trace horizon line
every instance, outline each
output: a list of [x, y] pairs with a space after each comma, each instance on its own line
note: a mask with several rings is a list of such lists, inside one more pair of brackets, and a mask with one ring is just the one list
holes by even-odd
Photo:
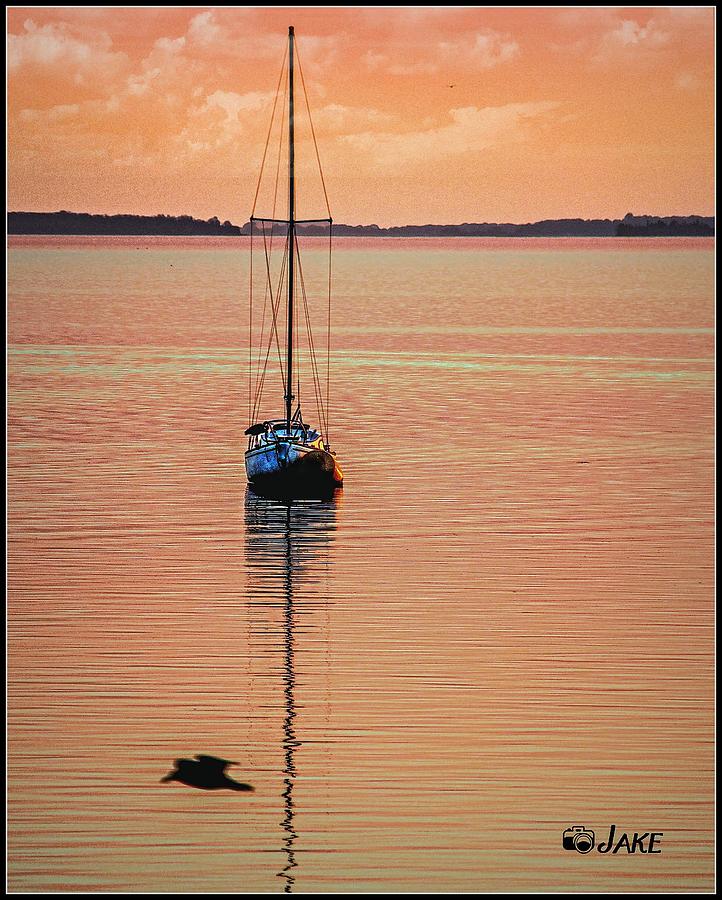
[[[660, 214], [627, 212], [624, 216], [598, 216], [587, 218], [580, 216], [567, 216], [543, 218], [521, 222], [480, 220], [460, 222], [438, 222], [406, 223], [399, 225], [379, 225], [375, 222], [355, 224], [332, 220], [333, 225], [358, 228], [370, 228], [375, 227], [386, 230], [393, 228], [422, 227], [461, 227], [467, 225], [493, 225], [497, 226], [508, 225], [514, 226], [533, 225], [548, 222], [578, 221], [583, 222], [610, 222], [623, 221], [626, 217], [659, 219], [678, 218], [716, 219], [715, 214], [685, 213]], [[63, 214], [83, 216], [96, 216], [108, 218], [130, 216], [141, 218], [151, 218], [164, 217], [174, 219], [187, 218], [206, 223], [216, 220], [221, 224], [227, 222], [234, 227], [242, 228], [250, 224], [250, 216], [246, 221], [239, 225], [227, 219], [222, 223], [217, 214], [205, 219], [186, 213], [175, 214], [165, 213], [93, 213], [64, 209], [57, 210], [8, 210], [6, 215], [58, 215]]]

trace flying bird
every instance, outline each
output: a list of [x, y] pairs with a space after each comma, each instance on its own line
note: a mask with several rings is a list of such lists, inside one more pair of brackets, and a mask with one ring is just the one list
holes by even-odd
[[225, 774], [226, 768], [231, 765], [237, 765], [239, 763], [207, 755], [197, 754], [195, 760], [187, 759], [178, 759], [174, 761], [175, 769], [161, 779], [161, 782], [177, 781], [190, 786], [206, 790], [227, 789], [246, 792], [253, 791], [252, 785], [235, 781]]

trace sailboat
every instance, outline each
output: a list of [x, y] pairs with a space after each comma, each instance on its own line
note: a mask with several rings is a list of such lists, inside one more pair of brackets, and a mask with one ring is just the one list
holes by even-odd
[[[287, 78], [288, 108], [288, 219], [255, 216], [255, 206], [250, 218], [251, 242], [251, 293], [253, 289], [253, 235], [262, 232], [264, 249], [268, 250], [268, 235], [285, 234], [284, 257], [277, 290], [272, 283], [271, 270], [266, 252], [267, 284], [264, 277], [264, 295], [270, 298], [272, 325], [269, 329], [268, 351], [274, 335], [278, 346], [285, 409], [283, 417], [251, 420], [244, 433], [248, 436], [245, 464], [248, 482], [255, 491], [289, 497], [309, 497], [325, 494], [343, 484], [343, 474], [328, 439], [328, 389], [325, 410], [315, 357], [311, 359], [314, 385], [321, 422], [316, 429], [304, 421], [299, 395], [293, 394], [294, 374], [298, 378], [298, 360], [294, 358], [295, 326], [294, 317], [300, 282], [311, 355], [314, 350], [298, 247], [298, 227], [314, 223], [328, 223], [329, 253], [333, 218], [315, 219], [297, 219], [296, 212], [294, 90], [294, 61], [295, 39], [294, 28], [290, 25], [288, 35], [288, 69]], [[255, 402], [251, 410], [251, 363], [249, 359], [249, 417], [259, 411], [269, 353], [267, 351], [262, 374], [257, 378]], [[285, 367], [279, 342], [279, 320], [282, 316], [281, 299], [283, 292], [286, 296]], [[251, 331], [253, 327], [253, 300], [251, 295]], [[329, 326], [330, 330], [330, 278], [329, 274]], [[270, 137], [275, 111], [275, 103], [269, 133]]]

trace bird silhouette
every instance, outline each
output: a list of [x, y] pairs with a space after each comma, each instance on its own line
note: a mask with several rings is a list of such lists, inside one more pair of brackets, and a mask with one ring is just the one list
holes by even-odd
[[161, 782], [177, 781], [190, 786], [206, 790], [227, 789], [246, 792], [253, 791], [252, 785], [234, 781], [225, 774], [226, 768], [231, 765], [238, 765], [238, 763], [207, 755], [197, 754], [195, 760], [187, 759], [178, 759], [174, 761], [175, 769], [161, 779]]

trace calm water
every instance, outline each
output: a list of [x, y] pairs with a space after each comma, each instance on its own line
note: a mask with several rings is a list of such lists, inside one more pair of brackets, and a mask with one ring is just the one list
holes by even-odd
[[[467, 891], [703, 891], [712, 887], [713, 245], [706, 240], [338, 240], [336, 249], [331, 436], [347, 478], [333, 501], [283, 504], [248, 494], [242, 465], [247, 404], [247, 256], [243, 239], [13, 238], [9, 250], [9, 886], [16, 891], [354, 892]], [[198, 752], [239, 761], [230, 774], [254, 785], [255, 793], [207, 792], [160, 780], [175, 759]], [[622, 831], [663, 832], [660, 855], [583, 855], [561, 849], [562, 830], [582, 824], [603, 838], [612, 822]], [[319, 283], [324, 242], [308, 242], [308, 279]]]

